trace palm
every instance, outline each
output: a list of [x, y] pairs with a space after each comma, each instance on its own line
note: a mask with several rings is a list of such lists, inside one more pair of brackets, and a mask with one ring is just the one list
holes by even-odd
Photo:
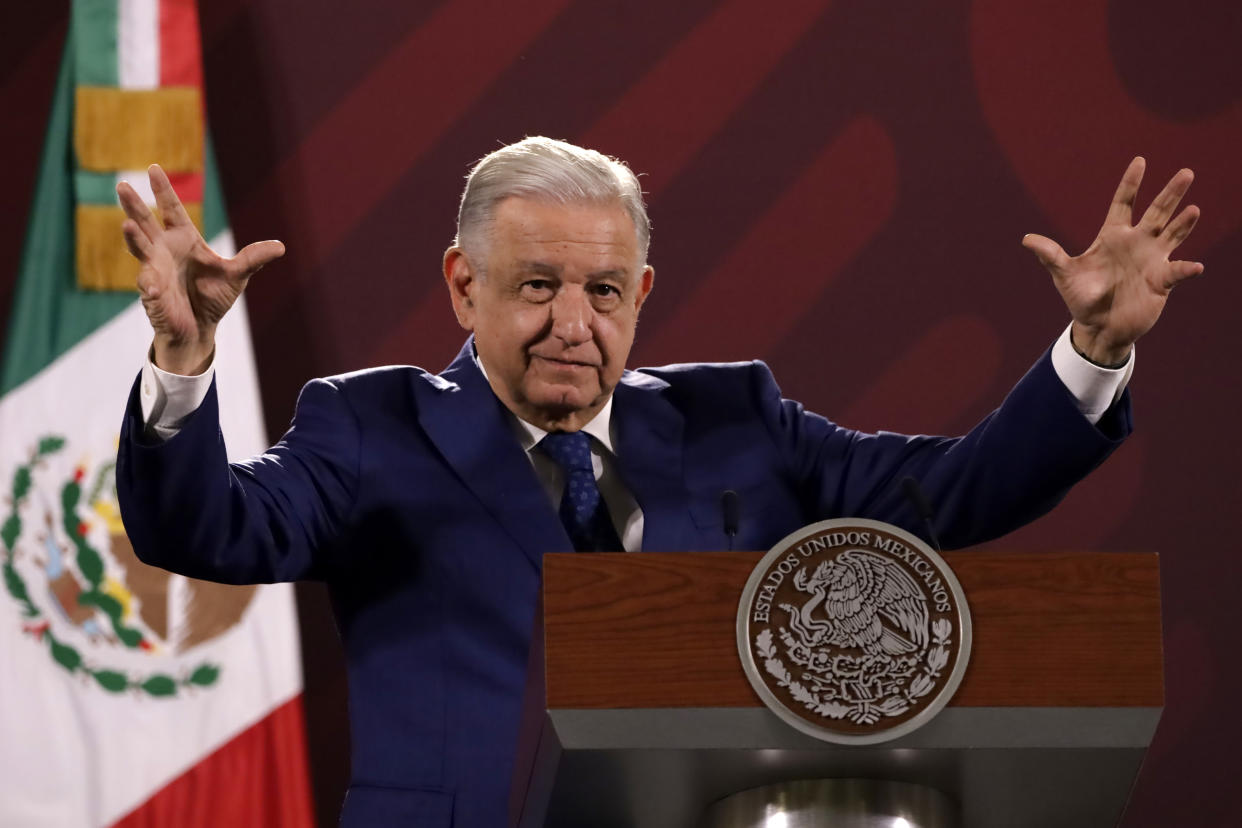
[[272, 240], [249, 245], [231, 259], [221, 257], [210, 249], [190, 219], [161, 169], [154, 165], [149, 172], [152, 189], [163, 217], [162, 225], [128, 184], [118, 185], [118, 194], [128, 218], [122, 229], [131, 253], [141, 262], [138, 286], [143, 303], [155, 333], [157, 354], [163, 348], [182, 349], [189, 347], [197, 357], [210, 352], [216, 326], [241, 293], [251, 275], [269, 261], [283, 254], [283, 245]]
[[1133, 207], [1145, 165], [1141, 158], [1132, 161], [1116, 192], [1107, 218], [1094, 242], [1079, 256], [1070, 258], [1060, 246], [1043, 236], [1026, 236], [1023, 244], [1034, 251], [1051, 274], [1075, 322], [1090, 338], [1098, 340], [1104, 350], [1125, 351], [1155, 324], [1174, 285], [1203, 271], [1201, 263], [1169, 260], [1170, 253], [1189, 235], [1199, 215], [1198, 207], [1188, 206], [1173, 218], [1173, 214], [1194, 177], [1188, 169], [1178, 172], [1157, 196], [1137, 224], [1132, 224]]
[[154, 245], [153, 253], [142, 264], [138, 280], [139, 287], [145, 297], [154, 292], [155, 298], [147, 300], [147, 309], [156, 330], [180, 340], [189, 340], [196, 336], [201, 326], [216, 324], [240, 292], [231, 284], [225, 262], [208, 248], [194, 226], [170, 226], [165, 229], [161, 244]]

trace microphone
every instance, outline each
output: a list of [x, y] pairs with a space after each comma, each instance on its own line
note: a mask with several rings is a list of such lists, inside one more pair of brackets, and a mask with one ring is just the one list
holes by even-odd
[[729, 540], [728, 550], [732, 552], [734, 540], [737, 534], [740, 522], [740, 499], [736, 491], [730, 489], [723, 492], [721, 496], [721, 504], [723, 519], [723, 529]]
[[923, 520], [933, 547], [938, 554], [942, 551], [932, 523], [933, 511], [918, 481], [913, 476], [906, 476], [901, 481], [901, 487], [904, 494], [913, 507], [918, 516]]

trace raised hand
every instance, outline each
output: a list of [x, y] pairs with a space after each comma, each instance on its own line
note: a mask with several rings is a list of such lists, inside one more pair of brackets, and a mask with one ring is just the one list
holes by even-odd
[[1075, 347], [1093, 361], [1105, 365], [1118, 365], [1127, 360], [1132, 344], [1156, 323], [1174, 286], [1204, 271], [1201, 262], [1170, 261], [1169, 256], [1189, 234], [1199, 218], [1199, 208], [1192, 205], [1173, 215], [1194, 177], [1189, 168], [1178, 171], [1153, 201], [1136, 226], [1132, 222], [1132, 211], [1146, 165], [1140, 156], [1130, 163], [1117, 189], [1107, 217], [1096, 239], [1083, 254], [1071, 258], [1055, 241], [1032, 233], [1023, 239], [1023, 245], [1034, 252], [1053, 277], [1056, 286], [1073, 317], [1072, 335]]
[[157, 218], [127, 182], [118, 183], [117, 193], [127, 218], [121, 226], [128, 249], [141, 263], [137, 284], [142, 302], [155, 333], [153, 349], [155, 362], [162, 370], [185, 375], [201, 373], [209, 365], [213, 354], [216, 326], [241, 293], [251, 275], [284, 253], [284, 245], [278, 241], [262, 241], [248, 245], [231, 258], [223, 258], [210, 249], [186, 212], [162, 168], [152, 164], [147, 174], [164, 222]]

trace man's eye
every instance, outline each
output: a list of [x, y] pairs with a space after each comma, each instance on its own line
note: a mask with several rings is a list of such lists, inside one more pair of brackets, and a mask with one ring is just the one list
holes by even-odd
[[602, 283], [594, 286], [593, 289], [596, 294], [597, 295], [605, 297], [618, 297], [621, 295], [620, 290], [615, 286], [610, 284]]
[[553, 289], [552, 281], [545, 279], [533, 279], [522, 283], [521, 289], [524, 293], [541, 296], [550, 293]]

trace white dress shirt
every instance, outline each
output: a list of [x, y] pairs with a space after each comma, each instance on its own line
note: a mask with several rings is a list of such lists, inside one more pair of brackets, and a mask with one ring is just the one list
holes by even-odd
[[[199, 376], [184, 376], [168, 373], [154, 365], [149, 351], [141, 376], [140, 402], [146, 430], [164, 441], [178, 432], [185, 419], [201, 405], [214, 376], [214, 362]], [[1052, 347], [1051, 360], [1058, 377], [1074, 398], [1079, 411], [1093, 424], [1116, 402], [1129, 382], [1135, 362], [1134, 349], [1125, 365], [1115, 369], [1101, 367], [1089, 362], [1076, 352], [1070, 340], [1070, 329], [1068, 325]], [[614, 525], [626, 551], [633, 552], [641, 548], [644, 519], [638, 504], [617, 474], [611, 424], [612, 397], [601, 411], [582, 429], [595, 439], [590, 441], [594, 474]], [[528, 456], [554, 508], [559, 507], [564, 485], [562, 470], [537, 445], [547, 432], [510, 413], [510, 424], [516, 437]], [[476, 362], [486, 377], [486, 371], [476, 356]]]
[[[644, 520], [641, 510], [632, 495], [624, 485], [617, 472], [611, 430], [611, 413], [613, 400], [610, 396], [603, 409], [581, 429], [592, 437], [590, 444], [594, 477], [625, 552], [635, 552], [641, 549]], [[510, 413], [510, 420], [514, 433], [531, 462], [551, 502], [558, 508], [564, 492], [564, 474], [559, 465], [536, 446], [548, 432]]]

